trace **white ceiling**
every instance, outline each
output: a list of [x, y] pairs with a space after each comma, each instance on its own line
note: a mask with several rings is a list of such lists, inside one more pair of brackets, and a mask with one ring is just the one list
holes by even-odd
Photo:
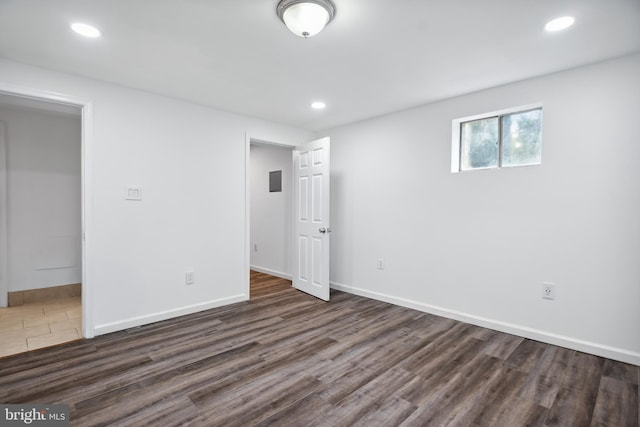
[[[0, 56], [16, 61], [113, 82], [200, 103], [228, 111], [254, 116], [313, 130], [327, 128], [498, 85], [640, 51], [640, 0], [335, 0], [337, 16], [320, 35], [305, 40], [292, 35], [276, 17], [276, 0], [0, 0]], [[546, 33], [542, 28], [549, 19], [564, 15], [574, 15], [577, 23], [571, 29], [560, 33]], [[83, 39], [68, 28], [75, 20], [93, 24], [103, 32], [101, 39]], [[325, 111], [313, 111], [309, 106], [314, 99], [327, 102]]]

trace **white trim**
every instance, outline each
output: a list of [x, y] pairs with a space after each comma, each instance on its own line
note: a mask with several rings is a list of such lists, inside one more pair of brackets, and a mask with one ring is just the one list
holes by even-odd
[[91, 100], [80, 98], [65, 94], [0, 82], [0, 92], [5, 94], [80, 107], [82, 111], [81, 128], [81, 171], [82, 247], [82, 334], [84, 338], [92, 338], [95, 333], [93, 314], [93, 290], [91, 284], [91, 277], [89, 273], [87, 260], [91, 258], [89, 232], [92, 228], [92, 159], [93, 137], [93, 109]]
[[553, 333], [510, 323], [473, 315], [420, 302], [363, 289], [334, 282], [331, 282], [331, 287], [337, 290], [409, 308], [436, 315], [499, 331], [551, 344], [612, 359], [640, 366], [640, 353], [560, 335]]
[[81, 107], [85, 105], [88, 101], [88, 100], [69, 95], [51, 91], [44, 90], [21, 86], [0, 82], [0, 93], [26, 98], [69, 105]]
[[503, 109], [490, 112], [473, 115], [455, 119], [452, 121], [456, 121], [460, 123], [482, 119], [492, 117], [514, 113], [521, 112], [543, 108], [542, 102], [537, 102], [539, 103], [534, 103], [520, 106]]
[[460, 137], [460, 131], [461, 123], [460, 119], [456, 120], [452, 120], [452, 128], [451, 135], [452, 133], [451, 152], [451, 173], [460, 173], [460, 144], [461, 146]]
[[[453, 119], [452, 122], [451, 156], [451, 173], [459, 173], [463, 172], [460, 167], [460, 152], [461, 148], [460, 133], [460, 128], [462, 123], [486, 118], [538, 109], [542, 109], [543, 106], [541, 102], [515, 107], [459, 118]], [[488, 167], [486, 168], [475, 168], [472, 170], [497, 170], [503, 167]], [[539, 163], [533, 164], [508, 166], [513, 167], [539, 165]]]
[[251, 138], [249, 133], [245, 133], [245, 249], [244, 270], [243, 272], [245, 280], [245, 295], [248, 300], [250, 297], [250, 220], [250, 198], [251, 194], [250, 187], [250, 150]]
[[253, 265], [250, 265], [250, 269], [255, 271], [274, 276], [288, 280], [292, 280], [292, 276], [289, 274], [274, 270], [267, 268], [257, 266]]
[[95, 330], [96, 335], [100, 335], [123, 330], [160, 321], [166, 320], [207, 310], [214, 308], [247, 300], [246, 296], [242, 294], [229, 297], [191, 305], [179, 308], [164, 311], [147, 315], [134, 317], [120, 321], [100, 325], [96, 325]]
[[84, 338], [91, 338], [95, 336], [94, 320], [93, 316], [94, 310], [93, 298], [94, 290], [90, 283], [89, 256], [91, 245], [91, 233], [87, 230], [93, 230], [92, 223], [93, 216], [90, 208], [93, 206], [93, 185], [92, 180], [93, 160], [93, 102], [89, 101], [83, 105], [82, 112], [82, 133], [81, 154], [82, 158], [81, 173], [81, 190], [82, 194], [81, 198], [82, 220], [82, 333]]
[[7, 202], [7, 160], [6, 127], [4, 122], [0, 120], [0, 308], [8, 307], [8, 247], [7, 243], [8, 237], [8, 224], [7, 217], [8, 213]]

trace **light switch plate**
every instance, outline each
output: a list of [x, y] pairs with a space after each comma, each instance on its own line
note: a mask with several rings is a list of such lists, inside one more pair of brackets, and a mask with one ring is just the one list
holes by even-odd
[[187, 271], [185, 275], [185, 284], [188, 285], [193, 285], [195, 282], [195, 272], [193, 271]]
[[127, 188], [126, 195], [125, 199], [128, 200], [137, 201], [141, 201], [142, 199], [142, 187], [140, 186], [128, 186]]

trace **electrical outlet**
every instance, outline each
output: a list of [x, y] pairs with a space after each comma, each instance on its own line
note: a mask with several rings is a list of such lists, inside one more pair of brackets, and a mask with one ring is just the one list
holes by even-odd
[[556, 293], [555, 284], [546, 282], [542, 284], [542, 297], [545, 299], [554, 300], [556, 296]]
[[385, 265], [384, 259], [380, 258], [377, 262], [377, 268], [381, 270], [384, 270], [386, 266]]
[[188, 285], [193, 285], [195, 282], [195, 272], [193, 271], [187, 271], [185, 275], [185, 284]]

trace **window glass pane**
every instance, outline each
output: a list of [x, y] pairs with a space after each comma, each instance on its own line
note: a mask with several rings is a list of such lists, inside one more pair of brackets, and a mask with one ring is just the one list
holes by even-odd
[[466, 170], [478, 168], [489, 168], [498, 166], [498, 133], [499, 135], [498, 116], [489, 118], [461, 123], [461, 170]]
[[528, 165], [541, 163], [541, 132], [542, 110], [538, 109], [530, 111], [505, 115], [502, 118], [502, 166], [508, 166]]

